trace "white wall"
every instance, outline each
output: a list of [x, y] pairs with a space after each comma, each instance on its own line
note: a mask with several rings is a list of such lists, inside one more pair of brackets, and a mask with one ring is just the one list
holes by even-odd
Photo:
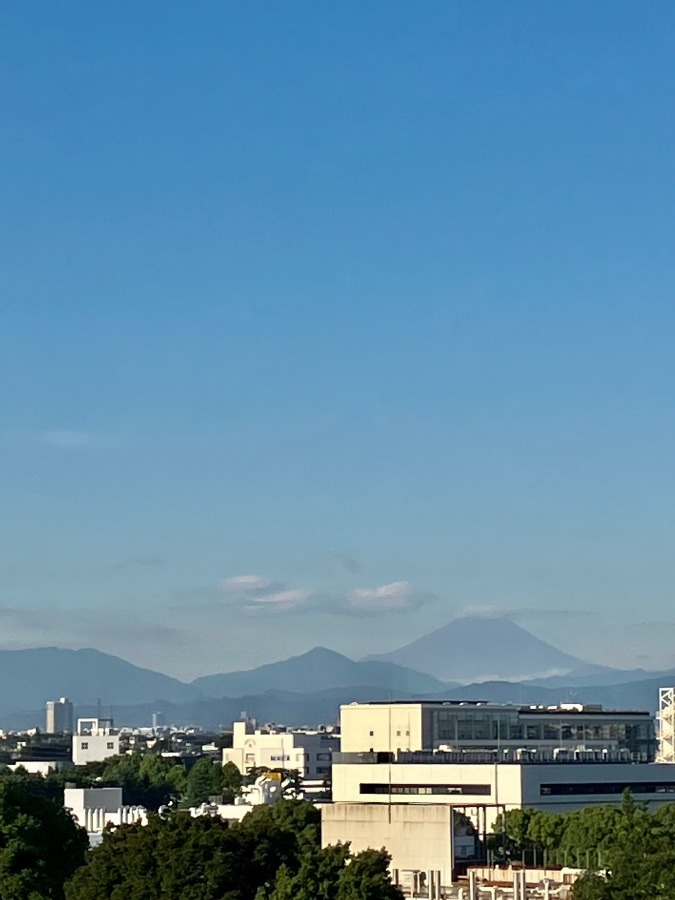
[[72, 755], [73, 763], [77, 766], [84, 765], [89, 762], [100, 761], [119, 754], [120, 739], [119, 735], [109, 734], [75, 734], [72, 740]]
[[123, 806], [122, 789], [113, 787], [89, 789], [69, 788], [64, 789], [64, 807], [70, 810], [78, 824], [91, 833], [101, 833], [108, 824], [117, 825], [130, 824], [136, 821], [147, 822], [147, 813], [143, 807]]
[[344, 705], [340, 707], [341, 747], [342, 752], [381, 752], [401, 750], [423, 750], [422, 715], [423, 707], [420, 703], [396, 704], [354, 704]]
[[452, 811], [450, 807], [441, 805], [416, 806], [403, 804], [379, 805], [372, 804], [334, 803], [321, 807], [322, 825], [322, 843], [323, 847], [340, 842], [351, 842], [351, 850], [356, 853], [370, 848], [377, 849], [385, 848], [392, 858], [390, 868], [401, 870], [440, 870], [443, 885], [451, 884], [452, 862]]
[[258, 730], [251, 732], [246, 732], [246, 722], [234, 722], [233, 733], [233, 747], [223, 750], [223, 764], [232, 761], [243, 774], [254, 768], [265, 767], [271, 769], [283, 768], [289, 770], [297, 770], [305, 780], [322, 780], [330, 772], [332, 751], [341, 748], [338, 736], [320, 732], [275, 732], [269, 733]]

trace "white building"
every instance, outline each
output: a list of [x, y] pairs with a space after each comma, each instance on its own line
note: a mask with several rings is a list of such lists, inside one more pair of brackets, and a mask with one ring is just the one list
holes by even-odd
[[257, 778], [253, 784], [243, 786], [240, 796], [231, 804], [204, 803], [197, 807], [191, 807], [189, 811], [192, 817], [206, 815], [217, 816], [229, 822], [240, 822], [257, 805], [273, 806], [285, 796], [287, 791], [291, 786], [290, 781], [284, 781], [275, 773], [268, 773]]
[[[508, 717], [501, 723], [502, 708], [495, 705], [466, 705], [414, 703], [353, 704], [341, 709], [342, 751], [334, 756], [332, 770], [332, 803], [322, 807], [322, 840], [325, 845], [350, 841], [354, 852], [385, 846], [392, 856], [392, 871], [440, 873], [440, 884], [449, 886], [454, 869], [470, 845], [459, 839], [458, 823], [471, 819], [479, 837], [485, 837], [499, 812], [526, 807], [564, 813], [591, 804], [620, 803], [623, 791], [629, 787], [636, 800], [652, 807], [675, 801], [675, 765], [635, 761], [631, 748], [620, 743], [627, 738], [635, 741], [640, 754], [640, 742], [649, 739], [650, 714], [614, 712], [599, 720], [597, 708], [588, 716], [583, 708], [533, 711], [537, 732], [519, 748], [513, 731], [505, 742], [492, 737], [494, 722], [527, 729], [530, 709], [505, 708]], [[544, 728], [572, 724], [579, 729], [571, 739], [564, 730], [559, 746], [550, 746]], [[627, 731], [587, 732], [586, 728], [624, 725]], [[589, 749], [580, 737], [599, 736]]]
[[72, 762], [77, 766], [85, 765], [90, 762], [101, 761], [120, 754], [120, 736], [114, 729], [112, 719], [94, 718], [78, 718], [76, 732], [73, 736], [72, 743]]
[[64, 805], [72, 814], [78, 825], [86, 829], [90, 837], [90, 843], [95, 844], [107, 825], [131, 824], [138, 821], [147, 823], [147, 811], [142, 806], [127, 806], [123, 805], [122, 789], [113, 787], [87, 789], [77, 788], [65, 788], [64, 793]]
[[269, 726], [263, 729], [253, 727], [248, 719], [233, 723], [233, 747], [223, 750], [222, 764], [233, 762], [243, 775], [256, 768], [281, 769], [299, 772], [304, 789], [309, 792], [319, 791], [330, 775], [333, 752], [340, 749], [340, 739], [338, 735], [322, 731], [290, 730]]
[[20, 769], [24, 769], [28, 773], [45, 777], [53, 772], [69, 768], [73, 765], [70, 760], [57, 759], [35, 758], [22, 758], [9, 765], [8, 768], [13, 771]]
[[67, 697], [62, 697], [57, 701], [47, 701], [45, 709], [45, 730], [47, 734], [73, 733], [73, 704], [69, 701]]
[[474, 701], [377, 702], [344, 704], [340, 709], [343, 752], [382, 751], [397, 752], [441, 749], [458, 750], [527, 749], [538, 750], [592, 750], [625, 751], [633, 761], [654, 761], [657, 747], [654, 718], [649, 712], [637, 710], [606, 710], [599, 706], [564, 704], [557, 706], [522, 706]]

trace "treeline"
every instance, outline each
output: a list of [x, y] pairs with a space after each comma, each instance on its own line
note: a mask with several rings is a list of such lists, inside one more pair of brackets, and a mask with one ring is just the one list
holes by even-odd
[[77, 787], [122, 787], [124, 804], [142, 806], [156, 812], [162, 805], [187, 806], [199, 805], [215, 795], [222, 796], [224, 803], [231, 803], [240, 791], [243, 778], [233, 763], [222, 764], [208, 757], [202, 757], [189, 768], [168, 758], [152, 754], [134, 754], [111, 757], [101, 762], [91, 762], [84, 766], [52, 772], [45, 776], [37, 776], [28, 773], [20, 767], [15, 772], [6, 767], [0, 768], [0, 782], [17, 784], [34, 794], [61, 802], [65, 785], [71, 784]]
[[492, 850], [499, 858], [524, 859], [527, 863], [576, 866], [589, 870], [575, 885], [574, 900], [675, 900], [675, 804], [664, 805], [652, 812], [635, 802], [630, 792], [625, 792], [621, 807], [591, 806], [564, 815], [526, 809], [509, 811], [497, 821], [490, 841]]
[[0, 779], [0, 896], [5, 900], [402, 900], [401, 892], [390, 883], [387, 852], [370, 850], [353, 856], [346, 845], [320, 848], [320, 814], [311, 804], [295, 800], [281, 800], [273, 807], [255, 807], [241, 822], [230, 825], [215, 816], [192, 817], [187, 811], [174, 811], [165, 815], [151, 814], [146, 826], [139, 823], [107, 830], [99, 846], [89, 851], [87, 835], [57, 801], [39, 795], [14, 779]]

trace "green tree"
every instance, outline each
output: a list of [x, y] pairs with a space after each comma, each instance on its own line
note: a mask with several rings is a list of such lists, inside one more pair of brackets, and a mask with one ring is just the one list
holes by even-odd
[[370, 849], [362, 852], [352, 857], [348, 864], [339, 872], [335, 900], [402, 900], [403, 895], [400, 890], [391, 883], [389, 871], [390, 857], [383, 848], [379, 851]]
[[286, 864], [280, 867], [270, 889], [260, 888], [255, 900], [402, 900], [403, 894], [392, 884], [388, 868], [390, 859], [386, 851], [367, 850], [351, 856], [348, 844], [339, 844], [321, 849], [317, 847], [308, 848], [301, 857], [299, 869], [295, 873]]
[[240, 796], [243, 778], [241, 773], [237, 767], [233, 762], [227, 762], [222, 768], [222, 789], [223, 799], [225, 803], [232, 803], [236, 796]]
[[186, 805], [195, 806], [208, 801], [209, 797], [222, 794], [225, 781], [223, 767], [216, 761], [208, 757], [203, 757], [194, 764], [188, 773], [185, 798]]
[[238, 900], [244, 900], [250, 893], [246, 888], [246, 846], [223, 820], [206, 816], [193, 818], [187, 813], [177, 813], [165, 820], [152, 814], [146, 826], [137, 823], [106, 832], [100, 845], [89, 854], [87, 865], [78, 870], [66, 887], [66, 900], [220, 900], [229, 894]]
[[285, 864], [278, 869], [273, 885], [269, 892], [262, 887], [256, 896], [256, 900], [335, 900], [339, 876], [350, 857], [349, 846], [339, 844], [322, 849], [317, 846], [306, 849], [301, 858], [299, 870], [295, 872]]
[[19, 783], [3, 779], [0, 783], [0, 897], [4, 900], [63, 900], [63, 884], [84, 861], [88, 843], [86, 832], [78, 827], [60, 803], [46, 798], [26, 789]]
[[319, 849], [318, 811], [308, 803], [281, 801], [272, 808], [258, 807], [248, 814], [240, 824], [229, 826], [217, 817], [204, 816], [193, 818], [186, 812], [177, 812], [167, 818], [151, 815], [146, 827], [138, 823], [106, 831], [100, 845], [89, 854], [86, 865], [76, 872], [66, 889], [67, 900], [253, 900], [259, 888], [265, 890], [274, 882], [281, 867], [285, 866], [292, 877], [298, 872], [304, 856]]

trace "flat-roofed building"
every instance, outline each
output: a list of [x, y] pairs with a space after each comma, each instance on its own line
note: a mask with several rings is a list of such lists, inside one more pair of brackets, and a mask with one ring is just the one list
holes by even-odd
[[45, 709], [45, 730], [47, 734], [73, 733], [73, 705], [67, 697], [62, 697], [57, 701], [47, 701]]
[[329, 781], [333, 752], [340, 749], [340, 738], [338, 734], [319, 730], [291, 729], [276, 726], [254, 727], [248, 719], [233, 723], [233, 746], [223, 750], [222, 763], [233, 762], [242, 774], [261, 768], [297, 771], [304, 791], [309, 795], [317, 795], [324, 792], [324, 783]]
[[557, 706], [529, 706], [503, 705], [479, 701], [451, 701], [385, 702], [343, 704], [340, 714], [343, 752], [388, 752], [430, 750], [442, 748], [450, 750], [492, 749], [571, 750], [582, 748], [589, 750], [626, 751], [634, 761], [654, 761], [657, 747], [654, 716], [643, 710], [606, 710], [599, 706], [564, 704]]
[[90, 762], [101, 761], [120, 754], [120, 735], [114, 728], [113, 719], [92, 717], [94, 718], [81, 718], [77, 720], [77, 728], [72, 740], [72, 759], [75, 766], [85, 765]]
[[[675, 801], [675, 766], [653, 762], [656, 749], [654, 718], [650, 713], [632, 710], [613, 711], [573, 704], [550, 707], [502, 705], [484, 702], [401, 702], [354, 703], [341, 707], [341, 751], [332, 757], [332, 803], [322, 807], [322, 840], [325, 845], [349, 841], [354, 851], [385, 846], [391, 854], [393, 872], [424, 873], [448, 886], [458, 861], [472, 857], [500, 813], [526, 807], [552, 812], [567, 812], [593, 804], [621, 804], [623, 791], [630, 789], [636, 800], [651, 808]], [[472, 844], [465, 828], [469, 819], [480, 842]]]

